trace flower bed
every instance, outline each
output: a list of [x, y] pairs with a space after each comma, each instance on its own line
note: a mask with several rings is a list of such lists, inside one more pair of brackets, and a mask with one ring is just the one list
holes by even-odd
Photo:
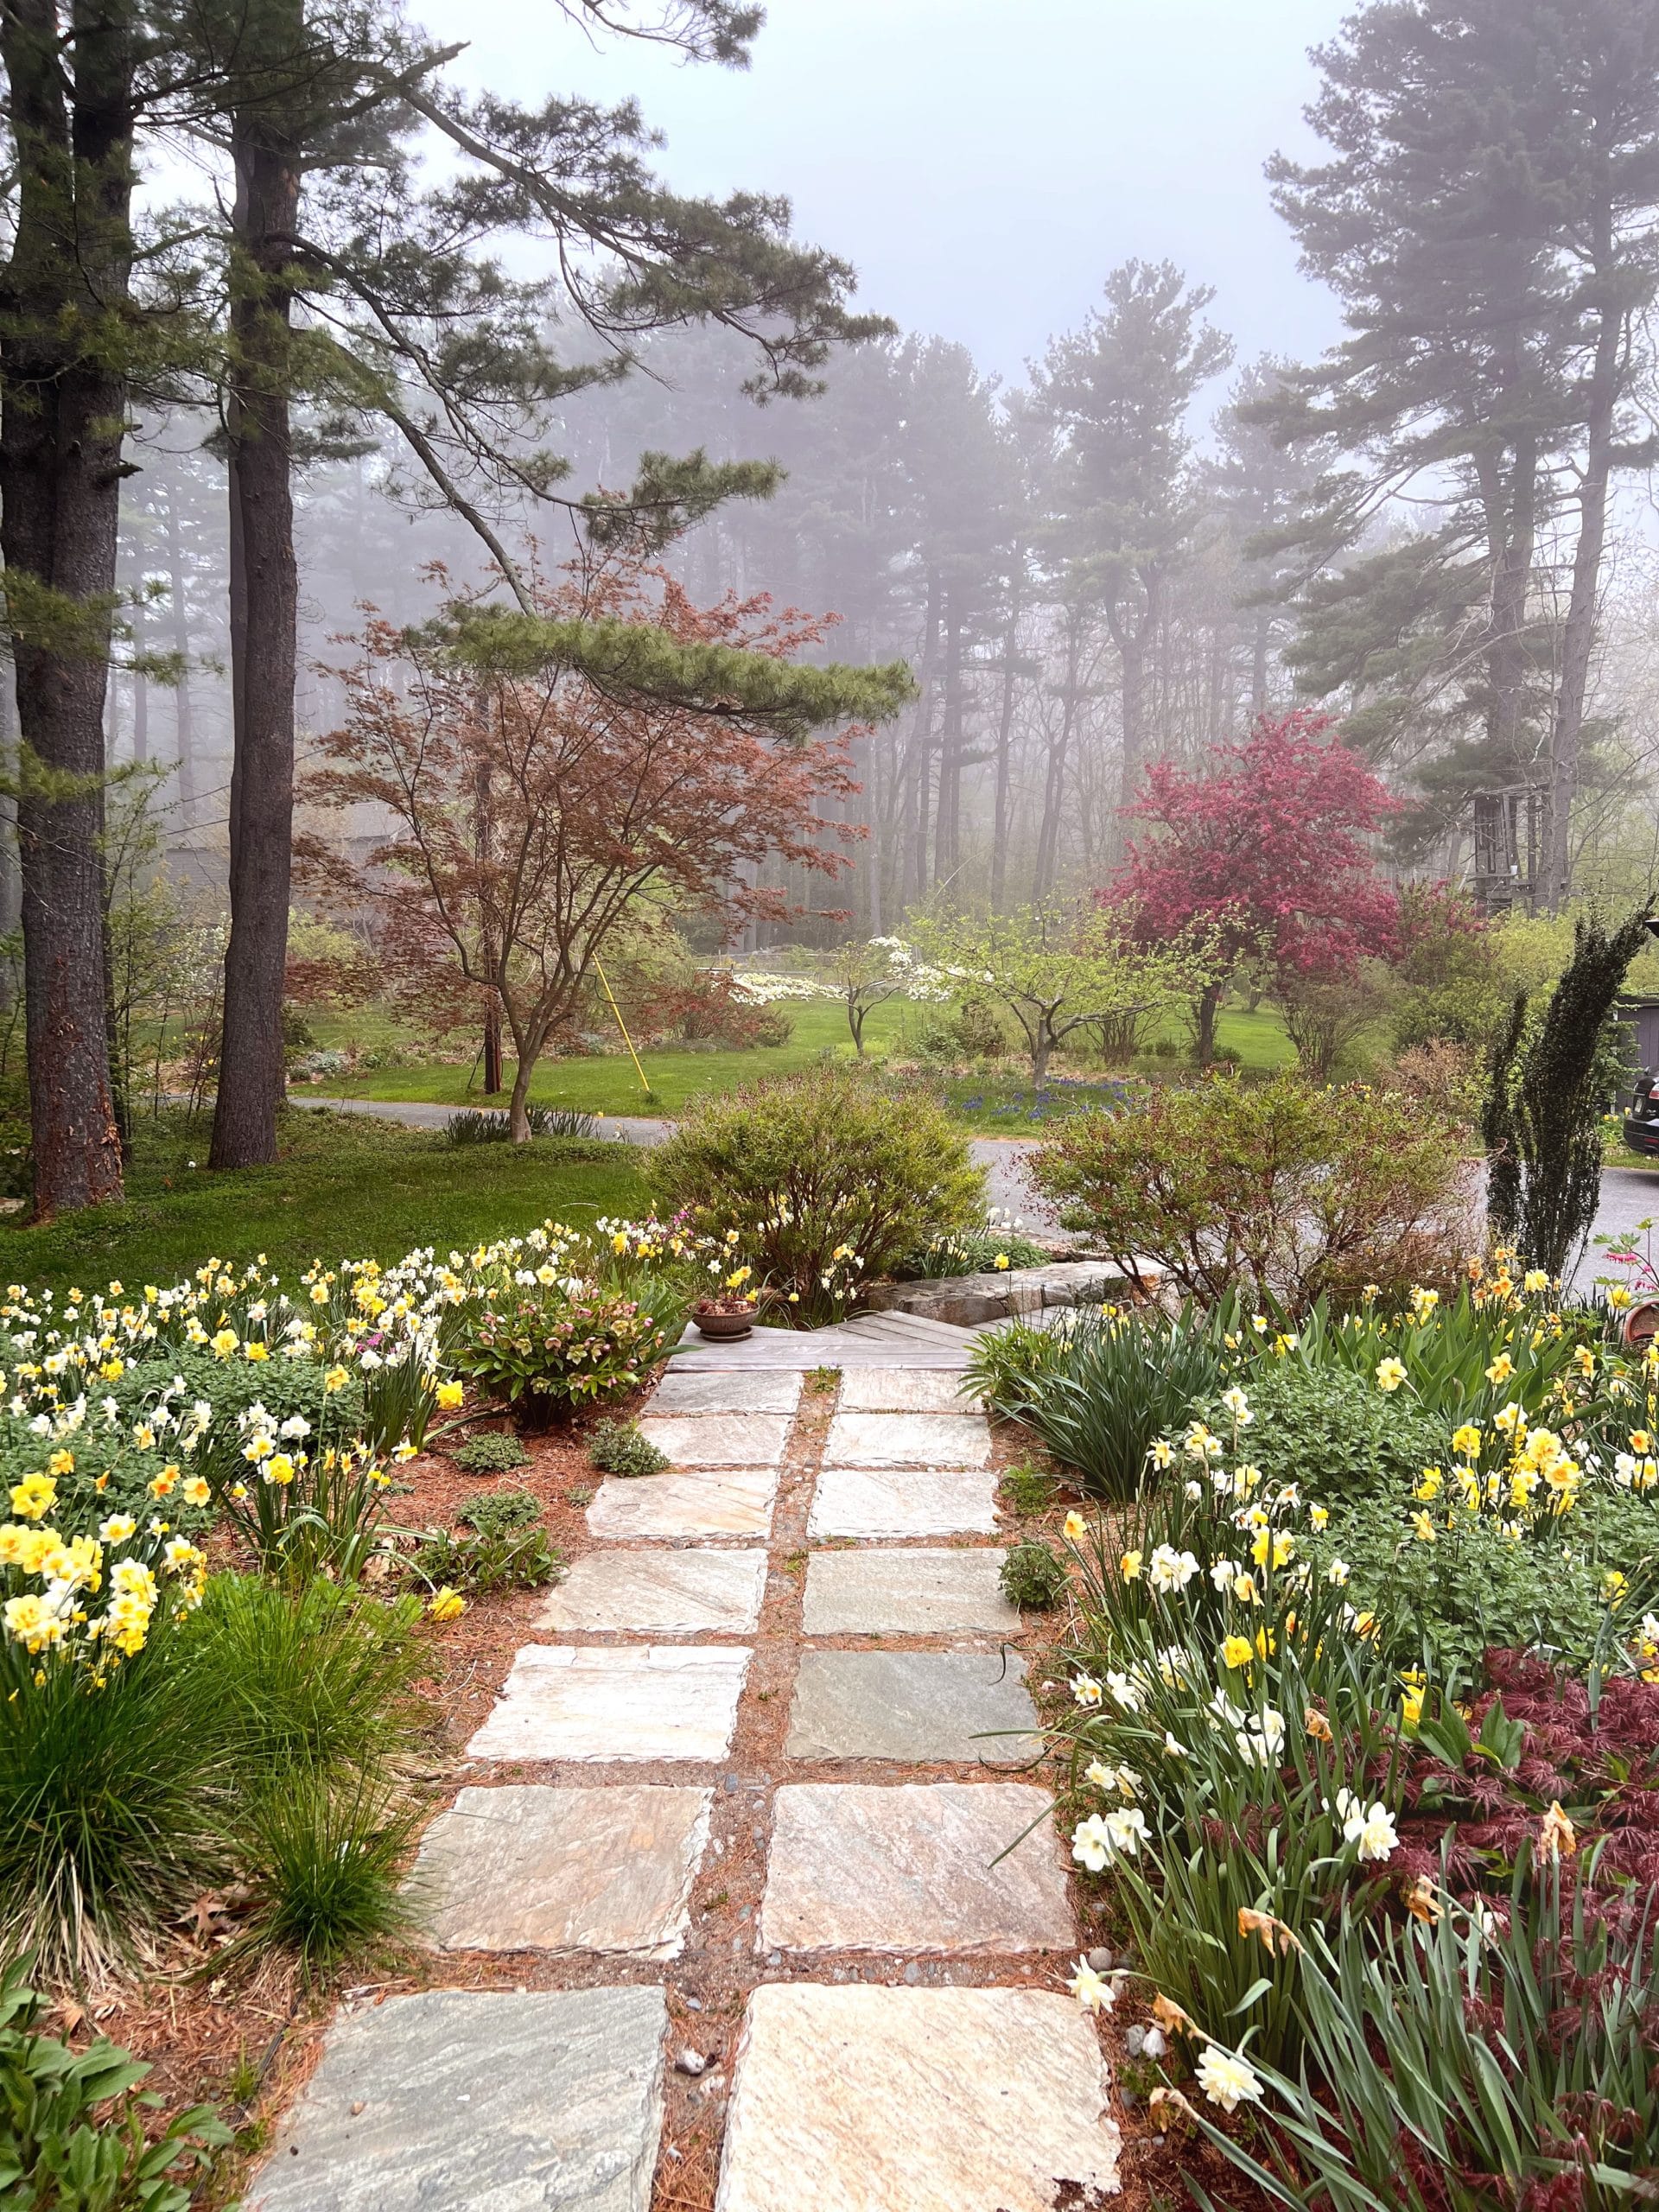
[[[1659, 1858], [1659, 1363], [1608, 1339], [1605, 1309], [1561, 1307], [1543, 1278], [1520, 1278], [1499, 1262], [1473, 1268], [1455, 1298], [1419, 1290], [1390, 1312], [1374, 1296], [1347, 1314], [1189, 1311], [1177, 1328], [1207, 1332], [1221, 1375], [1147, 1453], [1146, 1475], [1117, 1511], [1066, 1516], [1074, 1611], [1061, 1647], [1071, 1706], [1054, 1723], [1072, 1858], [1131, 1967], [1078, 1961], [1071, 1986], [1083, 2005], [1130, 2024], [1129, 2081], [1150, 2092], [1198, 2205], [1212, 2202], [1216, 2151], [1270, 2202], [1335, 2207], [1610, 2206], [1645, 2186], [1659, 2061], [1659, 1958], [1652, 1941]], [[1168, 1322], [1117, 1315], [1082, 1351], [1112, 1367], [1080, 1400], [1075, 1357], [1015, 1344], [987, 1355], [1004, 1403], [1087, 1482], [1102, 1446], [1077, 1430], [1081, 1401], [1101, 1411], [1135, 1331], [1161, 1354]], [[1395, 1415], [1414, 1440], [1404, 1465], [1357, 1421], [1327, 1497], [1308, 1408], [1329, 1405], [1332, 1377]]]

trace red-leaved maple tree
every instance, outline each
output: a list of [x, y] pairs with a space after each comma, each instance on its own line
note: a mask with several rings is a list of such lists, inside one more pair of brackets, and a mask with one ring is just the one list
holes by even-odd
[[731, 933], [751, 918], [789, 912], [784, 893], [758, 884], [761, 866], [776, 857], [829, 880], [851, 864], [843, 847], [866, 833], [825, 810], [858, 791], [849, 767], [849, 733], [808, 741], [803, 725], [832, 719], [863, 672], [799, 666], [794, 657], [822, 639], [829, 625], [754, 598], [698, 608], [671, 577], [620, 556], [575, 572], [546, 594], [540, 616], [478, 625], [464, 608], [424, 633], [371, 620], [345, 677], [349, 704], [345, 725], [324, 738], [304, 798], [372, 825], [370, 842], [308, 838], [299, 848], [310, 878], [338, 904], [367, 912], [389, 982], [404, 999], [499, 1010], [518, 1058], [510, 1108], [513, 1141], [527, 1140], [529, 1080], [550, 1039], [571, 1025], [607, 939], [626, 916], [631, 931], [690, 911], [713, 916]]
[[1164, 761], [1151, 766], [1130, 816], [1152, 833], [1131, 843], [1123, 867], [1099, 899], [1129, 913], [1135, 932], [1148, 943], [1184, 939], [1205, 944], [1216, 976], [1198, 999], [1197, 1020], [1200, 1059], [1213, 1058], [1216, 1016], [1226, 977], [1245, 958], [1269, 965], [1281, 989], [1350, 976], [1363, 957], [1392, 950], [1398, 916], [1395, 893], [1376, 874], [1368, 842], [1395, 804], [1358, 754], [1326, 737], [1329, 719], [1300, 710], [1278, 720], [1262, 716], [1243, 743], [1216, 747], [1196, 773]]

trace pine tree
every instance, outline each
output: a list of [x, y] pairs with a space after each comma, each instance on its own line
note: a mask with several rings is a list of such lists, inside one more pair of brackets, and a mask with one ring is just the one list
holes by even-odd
[[[502, 517], [551, 502], [575, 509], [596, 538], [660, 544], [728, 497], [771, 490], [777, 474], [767, 464], [647, 453], [626, 493], [564, 493], [563, 459], [542, 444], [558, 402], [626, 372], [629, 345], [661, 325], [711, 319], [747, 339], [762, 363], [752, 383], [772, 393], [805, 394], [832, 343], [887, 327], [845, 311], [852, 272], [830, 257], [791, 243], [785, 203], [741, 193], [719, 204], [670, 194], [640, 157], [647, 137], [636, 112], [559, 98], [534, 111], [493, 95], [463, 97], [442, 76], [452, 56], [408, 29], [383, 0], [204, 0], [191, 19], [210, 78], [221, 82], [219, 132], [234, 175], [225, 377], [232, 504], [232, 691], [236, 725], [225, 1030], [211, 1159], [222, 1168], [272, 1159], [283, 1082], [280, 1030], [293, 804], [296, 593], [292, 502], [295, 399], [304, 397], [340, 426], [391, 427], [435, 493], [469, 523], [522, 607], [532, 603], [502, 535]], [[759, 11], [700, 0], [652, 22], [571, 3], [568, 12], [590, 27], [667, 40], [690, 58], [743, 61]], [[497, 240], [541, 238], [557, 253], [560, 285], [512, 279], [493, 253]], [[560, 360], [548, 338], [556, 297], [608, 341], [601, 358], [574, 365]], [[420, 130], [444, 140], [458, 173], [426, 190], [413, 181], [410, 145]]]
[[[1033, 400], [1058, 432], [1054, 523], [1046, 535], [1046, 550], [1066, 607], [1068, 641], [1097, 607], [1109, 629], [1120, 666], [1122, 745], [1120, 804], [1127, 808], [1137, 790], [1147, 747], [1149, 664], [1165, 611], [1171, 575], [1190, 552], [1198, 518], [1186, 420], [1195, 393], [1231, 359], [1231, 341], [1199, 319], [1214, 296], [1208, 287], [1189, 287], [1178, 268], [1131, 260], [1107, 276], [1104, 308], [1090, 315], [1078, 332], [1054, 340], [1033, 374]], [[1068, 664], [1074, 667], [1079, 655], [1069, 641]]]
[[[1656, 294], [1655, 209], [1659, 204], [1659, 18], [1644, 0], [1369, 0], [1316, 56], [1324, 84], [1309, 116], [1332, 155], [1319, 163], [1271, 162], [1276, 204], [1295, 232], [1306, 265], [1341, 296], [1349, 335], [1268, 410], [1281, 437], [1331, 439], [1347, 457], [1320, 524], [1366, 556], [1313, 597], [1313, 636], [1298, 655], [1311, 690], [1356, 678], [1373, 692], [1370, 749], [1402, 733], [1460, 750], [1463, 782], [1542, 784], [1551, 795], [1545, 899], [1562, 897], [1609, 480], [1617, 468], [1646, 465], [1656, 450], [1633, 416], [1645, 359], [1641, 317]], [[1537, 575], [1553, 530], [1576, 521], [1576, 548], [1565, 631], [1559, 639]], [[1438, 506], [1439, 524], [1400, 544], [1362, 548], [1378, 512], [1402, 494]], [[1480, 649], [1478, 679], [1466, 679], [1471, 641]]]

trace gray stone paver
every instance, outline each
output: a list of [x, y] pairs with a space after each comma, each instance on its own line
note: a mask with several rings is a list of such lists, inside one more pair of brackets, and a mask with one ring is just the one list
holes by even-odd
[[721, 1372], [678, 1371], [672, 1366], [652, 1395], [647, 1410], [651, 1415], [674, 1415], [711, 1413], [761, 1413], [792, 1414], [798, 1408], [804, 1381], [804, 1370], [753, 1370]]
[[897, 1785], [798, 1783], [779, 1788], [758, 1940], [766, 1948], [810, 1951], [847, 1949], [881, 1952], [1007, 1953], [1068, 1947], [1075, 1942], [1075, 1926], [1046, 1791], [1020, 1783], [932, 1782]]
[[901, 1650], [802, 1652], [799, 1661], [785, 1756], [794, 1760], [881, 1759], [913, 1763], [1015, 1764], [1029, 1762], [1041, 1749], [1035, 1710], [1024, 1686], [1023, 1662], [995, 1653]]
[[601, 1952], [659, 1961], [678, 1956], [689, 1923], [692, 1882], [708, 1840], [712, 1792], [703, 1789], [645, 1784], [603, 1788], [517, 1785], [462, 1789], [453, 1809], [440, 1815], [425, 1832], [410, 1886], [426, 1926], [440, 1947], [449, 1950]]
[[611, 1478], [601, 1484], [585, 1516], [593, 1535], [619, 1541], [645, 1538], [679, 1543], [703, 1539], [765, 1537], [769, 1531], [779, 1478], [775, 1468], [671, 1472], [643, 1479]]
[[443, 2212], [647, 2212], [660, 2133], [665, 2000], [661, 1988], [621, 1987], [518, 1994], [437, 1990], [397, 1997], [334, 2022], [318, 2067], [248, 2191], [248, 2212], [385, 2212], [420, 2206]]
[[1106, 2072], [1094, 2032], [1069, 1997], [1024, 1989], [838, 1986], [804, 1983], [765, 1985], [751, 1993], [738, 2054], [716, 2212], [1098, 2212], [1116, 2191], [1120, 2132], [1106, 2113]]
[[467, 1746], [469, 1758], [526, 1761], [718, 1760], [729, 1748], [750, 1652], [747, 1647], [719, 1645], [571, 1647], [529, 1645], [519, 1649], [496, 1706]]
[[922, 1634], [1018, 1635], [1021, 1627], [1020, 1614], [1001, 1593], [998, 1577], [1007, 1554], [998, 1548], [950, 1549], [825, 1550], [810, 1555], [805, 1579], [803, 1625], [807, 1637], [869, 1633], [887, 1637]]
[[641, 1634], [711, 1632], [748, 1633], [756, 1626], [763, 1592], [766, 1562], [763, 1549], [663, 1549], [592, 1551], [576, 1560], [565, 1580], [550, 1592], [537, 1624], [557, 1630]]
[[646, 1415], [639, 1424], [641, 1433], [668, 1456], [677, 1467], [686, 1469], [776, 1468], [782, 1459], [791, 1417], [786, 1414], [738, 1412]]
[[976, 1413], [979, 1410], [978, 1401], [969, 1393], [964, 1376], [946, 1370], [893, 1367], [849, 1370], [842, 1377], [837, 1402], [839, 1412]]
[[961, 1534], [994, 1534], [996, 1529], [995, 1476], [989, 1469], [944, 1470], [892, 1470], [833, 1466], [821, 1471], [809, 1515], [809, 1536], [815, 1543], [835, 1536], [878, 1540]]
[[831, 1422], [825, 1452], [826, 1462], [837, 1466], [965, 1468], [988, 1465], [991, 1453], [990, 1427], [982, 1414], [963, 1411], [953, 1413], [838, 1413]]

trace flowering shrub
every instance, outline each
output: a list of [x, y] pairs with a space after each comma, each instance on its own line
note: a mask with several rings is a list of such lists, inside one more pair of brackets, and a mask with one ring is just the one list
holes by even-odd
[[966, 1141], [938, 1105], [918, 1096], [892, 1103], [855, 1070], [826, 1066], [805, 1075], [782, 1077], [699, 1103], [683, 1117], [668, 1142], [650, 1155], [646, 1173], [660, 1210], [682, 1215], [691, 1232], [728, 1239], [794, 1320], [805, 1325], [837, 1317], [855, 1301], [861, 1286], [887, 1273], [908, 1253], [939, 1234], [975, 1225], [983, 1218], [982, 1176], [971, 1164]]
[[[638, 1282], [631, 1296], [595, 1282], [588, 1248], [569, 1231], [549, 1230], [495, 1245], [474, 1255], [469, 1296], [452, 1354], [454, 1365], [493, 1396], [513, 1406], [527, 1426], [541, 1426], [583, 1403], [598, 1403], [638, 1389], [652, 1365], [666, 1353], [684, 1317], [684, 1295], [665, 1281]], [[611, 1238], [618, 1261], [638, 1249], [625, 1229]]]

